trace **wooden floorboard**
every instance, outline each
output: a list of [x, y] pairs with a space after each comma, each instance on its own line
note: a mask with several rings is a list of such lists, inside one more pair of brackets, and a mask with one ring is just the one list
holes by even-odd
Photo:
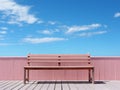
[[77, 84], [71, 83], [67, 84], [69, 85], [70, 90], [79, 90], [76, 85]]
[[35, 86], [34, 90], [41, 90], [44, 85], [44, 82], [40, 83], [36, 83], [36, 88]]
[[70, 90], [69, 84], [67, 83], [62, 83], [62, 87], [63, 89], [61, 90]]
[[50, 83], [48, 90], [55, 90], [55, 84], [54, 83]]
[[63, 90], [62, 83], [61, 81], [57, 81], [59, 82], [55, 82], [55, 86], [54, 90]]
[[105, 81], [101, 83], [99, 82], [97, 82], [94, 84], [83, 82], [71, 82], [55, 81], [52, 82], [48, 81], [32, 81], [26, 84], [23, 83], [23, 81], [0, 81], [0, 90], [120, 90], [120, 81]]

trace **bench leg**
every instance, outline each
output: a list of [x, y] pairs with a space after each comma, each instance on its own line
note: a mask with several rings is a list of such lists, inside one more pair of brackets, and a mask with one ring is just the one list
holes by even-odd
[[29, 83], [29, 68], [27, 71], [27, 80]]
[[88, 77], [90, 83], [91, 81], [91, 69], [89, 69], [88, 72]]
[[26, 84], [26, 69], [24, 67], [24, 84]]
[[94, 85], [94, 67], [92, 70], [92, 82]]
[[27, 80], [29, 83], [29, 69], [25, 69], [24, 67], [24, 83], [25, 85]]

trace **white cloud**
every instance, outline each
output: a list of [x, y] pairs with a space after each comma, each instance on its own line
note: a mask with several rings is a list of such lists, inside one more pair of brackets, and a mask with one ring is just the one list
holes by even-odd
[[120, 12], [118, 12], [114, 14], [114, 16], [115, 18], [120, 17]]
[[11, 19], [7, 22], [10, 24], [19, 24], [21, 22], [25, 22], [29, 24], [33, 24], [34, 23], [39, 19], [34, 16], [35, 15], [29, 14], [30, 7], [17, 4], [14, 0], [0, 0], [0, 11], [2, 11], [5, 16], [5, 17], [9, 17]]
[[6, 34], [8, 32], [6, 31], [0, 31], [0, 34]]
[[41, 24], [45, 22], [41, 20], [40, 20], [36, 22], [39, 24]]
[[95, 32], [87, 32], [79, 34], [79, 36], [84, 37], [89, 37], [90, 36], [103, 34], [107, 33], [107, 31], [99, 31]]
[[67, 34], [76, 32], [89, 30], [94, 29], [101, 27], [101, 24], [99, 24], [95, 23], [97, 24], [85, 25], [81, 26], [77, 26], [67, 27], [67, 33], [66, 31]]
[[41, 33], [45, 34], [49, 35], [53, 33], [52, 32], [48, 30], [41, 31], [43, 32]]
[[48, 35], [52, 35], [52, 34], [60, 32], [60, 30], [58, 29], [51, 29], [53, 30], [49, 29], [51, 30], [47, 29], [45, 30], [41, 30], [37, 31], [38, 33]]
[[0, 30], [8, 30], [8, 28], [6, 27], [1, 27]]
[[50, 35], [53, 33], [53, 32], [49, 30], [40, 30], [36, 32], [43, 34]]
[[28, 37], [23, 39], [24, 42], [36, 44], [41, 43], [53, 42], [58, 41], [67, 40], [64, 38], [51, 37], [39, 38], [34, 38]]
[[48, 24], [53, 25], [54, 25], [58, 22], [54, 21], [48, 21]]
[[0, 30], [0, 35], [6, 34], [8, 29], [7, 27], [1, 27]]

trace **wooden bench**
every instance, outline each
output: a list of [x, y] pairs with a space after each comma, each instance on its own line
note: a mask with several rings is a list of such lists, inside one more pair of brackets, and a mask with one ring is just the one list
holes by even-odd
[[[81, 70], [85, 69], [83, 70], [88, 70], [88, 76], [89, 82], [95, 83], [94, 82], [94, 67], [91, 63], [90, 55], [88, 54], [29, 54], [27, 58], [27, 60], [28, 66], [24, 66], [24, 81], [25, 85], [27, 80], [29, 83], [29, 71], [32, 70]], [[33, 65], [33, 63], [47, 63], [47, 64], [51, 63], [55, 63], [55, 65], [54, 66], [48, 65], [50, 66], [46, 65], [48, 66], [44, 65]], [[71, 65], [72, 64], [74, 63], [82, 63], [82, 65]], [[64, 64], [66, 64], [67, 63], [71, 63], [69, 66]]]

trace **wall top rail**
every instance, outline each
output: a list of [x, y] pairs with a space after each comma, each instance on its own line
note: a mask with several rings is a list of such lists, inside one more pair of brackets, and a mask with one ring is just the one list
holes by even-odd
[[112, 58], [110, 59], [115, 58], [120, 58], [120, 56], [92, 56], [90, 57], [94, 59], [95, 58], [102, 58], [109, 59]]
[[[19, 59], [23, 59], [23, 60], [28, 58], [25, 56], [0, 56], [0, 60], [5, 59], [3, 60], [8, 60], [8, 59], [12, 60], [12, 59], [16, 60]], [[120, 57], [120, 56], [91, 56], [91, 60], [94, 59], [99, 59], [97, 60], [103, 59], [107, 59], [105, 60], [110, 59], [118, 59], [119, 61]]]
[[24, 60], [28, 58], [26, 57], [8, 57], [10, 56], [4, 57], [6, 56], [2, 57], [0, 55], [0, 60], [19, 60], [17, 59]]

